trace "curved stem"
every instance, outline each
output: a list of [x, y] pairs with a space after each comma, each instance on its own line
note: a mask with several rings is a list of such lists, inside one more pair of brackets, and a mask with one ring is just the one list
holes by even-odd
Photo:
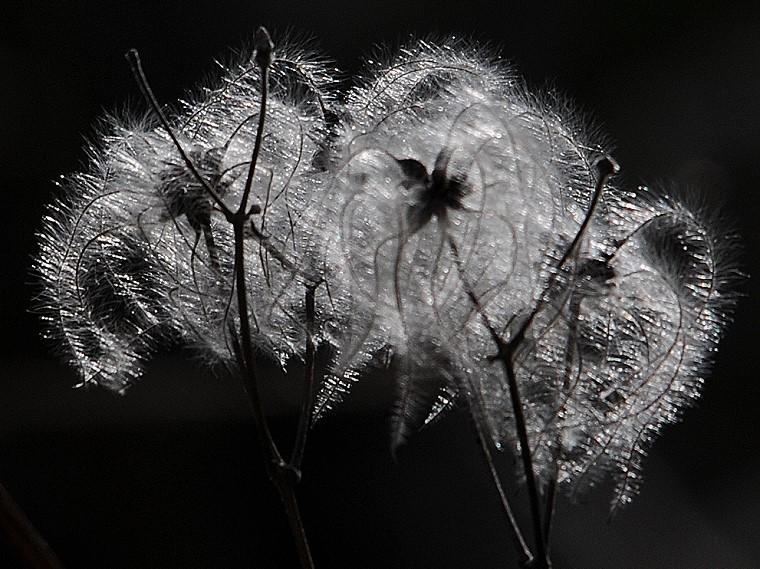
[[28, 569], [63, 569], [63, 565], [45, 540], [15, 502], [2, 484], [0, 484], [0, 528], [14, 549], [18, 557]]

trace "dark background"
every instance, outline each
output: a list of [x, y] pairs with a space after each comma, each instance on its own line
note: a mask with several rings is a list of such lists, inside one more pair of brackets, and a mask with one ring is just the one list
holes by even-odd
[[[34, 291], [29, 270], [44, 204], [50, 201], [56, 177], [82, 168], [86, 160], [83, 142], [103, 113], [140, 100], [123, 53], [137, 46], [159, 100], [173, 102], [213, 68], [213, 61], [249, 40], [256, 25], [267, 25], [277, 39], [287, 30], [310, 33], [345, 72], [354, 72], [376, 44], [403, 41], [411, 33], [464, 34], [496, 44], [533, 86], [552, 85], [574, 98], [610, 134], [627, 183], [669, 181], [703, 192], [711, 203], [720, 202], [744, 239], [746, 272], [759, 276], [757, 219], [760, 212], [760, 8], [725, 8], [722, 2], [593, 2], [560, 8], [549, 2], [460, 1], [449, 4], [423, 0], [220, 2], [208, 0], [135, 2], [108, 4], [92, 1], [31, 3], [3, 14], [4, 30], [0, 37], [0, 193], [7, 209], [0, 225], [1, 241], [0, 478], [69, 568], [195, 568], [292, 567], [296, 565], [283, 514], [265, 477], [243, 392], [232, 380], [211, 376], [180, 353], [160, 356], [142, 382], [123, 398], [98, 390], [71, 390], [75, 375], [56, 361], [38, 335], [38, 320], [28, 312]], [[317, 426], [308, 446], [299, 493], [318, 568], [373, 567], [503, 568], [515, 566], [496, 501], [466, 419], [457, 413], [415, 437], [394, 462], [386, 447], [388, 379], [377, 376], [360, 383], [346, 407]], [[645, 464], [642, 494], [608, 524], [609, 486], [600, 488], [580, 505], [560, 503], [554, 546], [556, 568], [750, 568], [760, 566], [760, 455], [758, 451], [760, 390], [757, 380], [757, 281], [749, 281], [702, 398], [678, 426], [667, 428]], [[278, 435], [289, 437], [294, 405], [286, 390], [274, 385], [269, 397]], [[14, 566], [3, 545], [0, 549], [0, 566]], [[502, 468], [509, 473], [512, 460], [504, 458]]]

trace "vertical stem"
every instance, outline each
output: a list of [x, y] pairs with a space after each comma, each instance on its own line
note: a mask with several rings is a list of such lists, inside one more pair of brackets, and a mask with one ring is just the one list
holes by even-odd
[[537, 481], [533, 467], [532, 458], [523, 406], [519, 388], [512, 364], [515, 350], [523, 340], [525, 330], [521, 329], [517, 335], [508, 343], [498, 335], [485, 312], [479, 299], [473, 291], [462, 267], [457, 245], [453, 237], [449, 236], [448, 242], [467, 295], [483, 321], [485, 326], [497, 347], [497, 355], [492, 359], [501, 361], [503, 365], [507, 379], [520, 449], [520, 454], [525, 474], [530, 507], [536, 552], [533, 569], [550, 569], [551, 565], [546, 549]]
[[302, 569], [314, 569], [314, 566], [295, 494], [295, 485], [299, 478], [299, 473], [284, 461], [271, 434], [261, 399], [255, 371], [255, 358], [252, 348], [252, 338], [248, 313], [247, 291], [245, 277], [244, 250], [244, 228], [248, 219], [246, 215], [237, 215], [232, 217], [235, 242], [235, 284], [239, 313], [242, 362], [241, 370], [247, 382], [247, 390], [251, 399], [258, 434], [267, 457], [267, 466], [270, 477], [279, 493], [286, 511], [292, 534], [297, 546]]
[[316, 349], [313, 338], [315, 316], [315, 290], [318, 285], [308, 284], [306, 290], [305, 298], [306, 318], [306, 347], [304, 367], [304, 390], [301, 410], [296, 438], [289, 465], [296, 470], [300, 470], [301, 462], [303, 456], [308, 430], [311, 423], [311, 413], [315, 396], [315, 371]]
[[302, 569], [315, 569], [300, 513], [295, 492], [295, 486], [301, 474], [290, 465], [285, 463], [271, 435], [258, 388], [255, 372], [255, 358], [252, 348], [252, 338], [248, 313], [247, 291], [245, 278], [244, 229], [249, 220], [251, 213], [258, 211], [258, 206], [248, 208], [248, 201], [255, 176], [255, 171], [263, 139], [268, 93], [268, 73], [272, 60], [273, 45], [267, 31], [263, 28], [259, 28], [256, 33], [255, 41], [256, 49], [255, 59], [261, 70], [261, 103], [255, 141], [248, 174], [242, 198], [236, 213], [226, 215], [233, 226], [235, 242], [235, 276], [240, 325], [244, 374], [248, 382], [248, 389], [252, 402], [259, 435], [268, 458], [267, 466], [270, 477], [279, 493], [287, 515], [292, 534], [297, 546], [299, 558]]
[[555, 459], [555, 472], [549, 482], [545, 498], [544, 527], [544, 539], [547, 552], [549, 551], [549, 543], [552, 523], [554, 518], [557, 484], [557, 477], [558, 476], [557, 469], [558, 465]]
[[252, 348], [252, 337], [248, 313], [247, 288], [245, 278], [244, 249], [244, 236], [243, 225], [239, 223], [233, 223], [235, 247], [234, 265], [235, 285], [239, 315], [240, 335], [240, 345], [242, 357], [241, 371], [246, 381], [246, 388], [252, 403], [257, 430], [261, 442], [270, 460], [282, 462], [282, 458], [269, 429], [258, 387], [255, 364], [255, 358]]
[[[258, 27], [255, 37], [255, 60], [261, 71], [261, 101], [255, 141], [243, 194], [236, 210], [227, 206], [209, 182], [202, 177], [177, 138], [150, 87], [141, 66], [137, 52], [131, 49], [127, 56], [138, 84], [188, 168], [232, 226], [234, 235], [234, 285], [238, 307], [240, 335], [236, 350], [240, 371], [244, 378], [253, 409], [256, 430], [267, 459], [267, 471], [282, 500], [297, 547], [302, 569], [313, 569], [314, 567], [295, 495], [295, 486], [300, 476], [297, 470], [285, 462], [271, 434], [258, 386], [249, 315], [245, 269], [244, 230], [252, 214], [261, 212], [258, 205], [247, 207], [254, 180], [256, 167], [262, 144], [267, 106], [269, 68], [272, 63], [274, 46], [266, 29]], [[254, 234], [260, 242], [266, 243], [266, 238], [258, 232], [251, 221]], [[311, 300], [313, 322], [313, 289]]]
[[272, 62], [274, 46], [268, 33], [265, 28], [261, 27], [257, 29], [255, 39], [255, 59], [257, 64], [261, 70], [261, 102], [259, 112], [259, 118], [257, 128], [256, 137], [242, 198], [239, 207], [239, 212], [245, 212], [255, 176], [255, 170], [262, 143], [266, 113], [269, 85], [268, 86], [269, 72], [269, 68]]
[[498, 353], [497, 358], [502, 362], [507, 378], [520, 449], [520, 453], [526, 478], [526, 483], [529, 499], [536, 550], [535, 569], [547, 569], [551, 567], [546, 548], [538, 489], [538, 484], [533, 467], [532, 456], [522, 402], [519, 388], [512, 364], [515, 343], [506, 344], [503, 340], [494, 334], [494, 338], [498, 347]]
[[[521, 565], [525, 567], [530, 566], [534, 558], [523, 536], [514, 514], [508, 498], [502, 486], [500, 478], [495, 466], [488, 439], [474, 413], [471, 412], [472, 416], [472, 423], [476, 432], [480, 447], [490, 472], [491, 478], [499, 496], [503, 509], [512, 532], [516, 546], [520, 549], [522, 554]], [[473, 406], [470, 406], [471, 411]]]
[[[296, 543], [297, 547], [300, 564], [302, 569], [314, 569], [314, 563], [311, 554], [294, 489], [296, 478], [295, 476], [282, 476], [275, 481], [277, 486], [286, 511], [291, 531]], [[281, 468], [277, 471], [286, 473], [291, 471]]]

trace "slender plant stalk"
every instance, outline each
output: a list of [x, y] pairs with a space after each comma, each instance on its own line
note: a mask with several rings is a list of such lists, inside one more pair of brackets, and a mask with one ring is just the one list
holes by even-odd
[[545, 494], [544, 526], [544, 541], [548, 554], [550, 547], [550, 539], [551, 529], [554, 518], [558, 481], [557, 482], [558, 470], [556, 460], [555, 458], [554, 471], [552, 478], [549, 481]]
[[146, 99], [175, 146], [178, 150], [183, 161], [193, 175], [212, 199], [217, 207], [224, 212], [230, 211], [228, 207], [224, 202], [217, 192], [205, 178], [201, 176], [195, 165], [183, 148], [180, 142], [176, 136], [165, 114], [161, 108], [150, 86], [141, 64], [138, 51], [133, 48], [128, 51], [125, 56], [130, 64], [133, 74], [143, 95]]
[[313, 340], [314, 326], [316, 314], [315, 305], [315, 293], [317, 285], [309, 284], [306, 289], [305, 302], [307, 328], [306, 333], [306, 346], [304, 366], [304, 390], [301, 410], [295, 442], [289, 464], [294, 469], [300, 473], [300, 469], [306, 442], [307, 435], [311, 422], [312, 411], [316, 394], [315, 370], [316, 354], [316, 347]]
[[[255, 60], [261, 71], [261, 101], [255, 142], [243, 195], [237, 209], [233, 210], [224, 202], [209, 182], [202, 177], [177, 138], [151, 89], [142, 69], [137, 51], [132, 49], [127, 55], [140, 88], [177, 148], [183, 160], [233, 228], [234, 242], [234, 279], [239, 319], [239, 342], [235, 348], [240, 370], [252, 405], [257, 434], [266, 456], [268, 473], [281, 498], [297, 548], [302, 569], [315, 569], [304, 528], [295, 492], [295, 486], [300, 478], [298, 466], [284, 461], [270, 430], [258, 384], [252, 334], [248, 314], [248, 294], [245, 276], [245, 228], [250, 224], [257, 239], [266, 243], [266, 237], [258, 231], [250, 218], [261, 211], [258, 205], [248, 206], [264, 132], [268, 91], [269, 68], [272, 62], [273, 44], [267, 31], [263, 28], [258, 28], [255, 38]], [[312, 351], [307, 366], [306, 400], [313, 398], [314, 348], [310, 329], [307, 335], [307, 354]], [[299, 465], [305, 441], [305, 431], [308, 427], [308, 419], [302, 421], [306, 426], [299, 426], [295, 448], [300, 450], [294, 455]], [[314, 317], [314, 288], [307, 289], [307, 313], [310, 305], [311, 323]]]
[[514, 353], [524, 336], [515, 337], [510, 343], [505, 342], [496, 331], [487, 316], [479, 299], [475, 294], [466, 277], [461, 262], [458, 247], [453, 238], [449, 236], [448, 243], [455, 261], [467, 294], [496, 344], [497, 352], [493, 359], [501, 361], [504, 367], [511, 398], [521, 458], [526, 479], [533, 531], [535, 551], [533, 562], [530, 566], [535, 569], [549, 569], [551, 565], [546, 551], [538, 486], [532, 462], [532, 458], [521, 396], [512, 364]]
[[520, 550], [522, 554], [521, 565], [527, 568], [533, 561], [533, 555], [523, 535], [515, 516], [510, 502], [504, 490], [491, 452], [492, 446], [489, 442], [489, 438], [483, 430], [481, 423], [473, 417], [477, 416], [472, 412], [473, 419], [471, 423], [474, 429], [484, 458], [488, 467], [490, 475], [500, 499], [501, 504], [511, 530], [511, 535], [513, 536], [515, 544]]
[[[461, 265], [457, 244], [450, 236], [449, 244], [467, 293], [493, 339], [497, 347], [497, 353], [493, 359], [501, 362], [506, 376], [512, 404], [516, 432], [520, 449], [520, 455], [526, 479], [536, 553], [534, 560], [529, 566], [535, 569], [551, 569], [551, 563], [548, 553], [548, 542], [554, 505], [555, 493], [554, 488], [550, 488], [542, 511], [538, 483], [533, 466], [532, 455], [522, 400], [514, 368], [514, 356], [524, 340], [526, 332], [543, 306], [548, 302], [547, 295], [542, 295], [541, 300], [509, 342], [504, 341], [492, 325], [465, 276], [464, 269]], [[602, 191], [608, 177], [618, 171], [618, 165], [611, 159], [606, 157], [597, 164], [599, 174], [589, 208], [583, 221], [573, 240], [559, 261], [554, 273], [547, 286], [547, 292], [555, 286], [561, 272], [569, 259], [576, 255], [590, 223], [601, 199]]]
[[497, 345], [498, 350], [496, 358], [502, 362], [506, 375], [509, 388], [522, 462], [525, 475], [532, 520], [536, 552], [534, 569], [549, 569], [551, 565], [546, 547], [539, 495], [538, 484], [533, 466], [532, 455], [521, 396], [513, 366], [513, 359], [515, 350], [518, 344], [511, 342], [507, 345], [501, 338], [494, 334], [494, 339]]
[[555, 288], [568, 261], [577, 254], [582, 240], [586, 233], [589, 225], [600, 202], [604, 187], [608, 178], [619, 171], [619, 166], [611, 157], [606, 156], [597, 162], [596, 167], [598, 174], [597, 180], [589, 208], [581, 225], [573, 240], [559, 261], [536, 306], [517, 331], [510, 343], [516, 343], [521, 341], [537, 316], [550, 300], [550, 292]]
[[63, 569], [63, 565], [49, 545], [16, 503], [1, 483], [0, 485], [0, 528], [14, 549], [18, 557], [28, 569]]

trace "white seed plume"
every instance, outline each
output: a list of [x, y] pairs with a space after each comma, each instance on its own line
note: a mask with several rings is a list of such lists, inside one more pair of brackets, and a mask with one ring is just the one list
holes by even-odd
[[336, 166], [326, 212], [340, 233], [333, 242], [340, 248], [352, 287], [352, 341], [344, 343], [335, 380], [324, 387], [319, 404], [328, 409], [349, 387], [349, 379], [339, 379], [345, 370], [359, 370], [382, 349], [390, 354], [398, 385], [393, 434], [394, 446], [464, 395], [473, 414], [498, 447], [519, 451], [510, 394], [502, 366], [494, 364], [495, 332], [503, 343], [518, 342], [512, 361], [522, 399], [536, 475], [543, 490], [554, 480], [573, 494], [591, 486], [610, 471], [617, 481], [613, 508], [630, 500], [638, 486], [642, 457], [655, 435], [695, 398], [733, 301], [728, 284], [734, 272], [707, 223], [675, 200], [657, 197], [646, 189], [627, 195], [606, 184], [593, 211], [590, 206], [598, 179], [593, 164], [605, 153], [562, 103], [530, 96], [505, 68], [460, 45], [419, 42], [384, 64], [373, 64], [367, 82], [349, 93], [344, 117], [338, 128]]
[[[188, 168], [166, 131], [149, 120], [127, 121], [112, 119], [92, 149], [89, 173], [69, 177], [63, 184], [64, 197], [52, 208], [42, 231], [42, 249], [36, 265], [45, 285], [42, 302], [49, 334], [58, 340], [85, 383], [94, 382], [122, 391], [141, 374], [141, 365], [158, 343], [179, 340], [194, 345], [213, 360], [232, 358], [236, 340], [229, 335], [237, 318], [232, 289], [234, 258], [232, 227], [213, 204], [199, 179]], [[261, 209], [245, 242], [246, 277], [255, 346], [283, 361], [302, 352], [305, 344], [304, 299], [305, 285], [332, 278], [319, 243], [322, 237], [300, 219], [319, 194], [323, 176], [313, 165], [326, 131], [324, 115], [333, 102], [330, 90], [333, 80], [320, 60], [299, 48], [281, 48], [271, 68], [271, 89], [264, 138], [251, 197]], [[259, 71], [250, 56], [224, 72], [217, 85], [205, 89], [171, 118], [172, 128], [198, 172], [232, 209], [240, 202], [253, 149], [260, 105]], [[328, 300], [325, 286], [318, 287], [316, 342], [340, 332], [338, 285]]]
[[[244, 244], [249, 313], [256, 348], [282, 362], [303, 356], [307, 336], [330, 347], [334, 358], [312, 413], [316, 418], [334, 406], [372, 362], [391, 366], [398, 385], [392, 437], [394, 445], [462, 399], [481, 428], [498, 448], [521, 452], [507, 369], [513, 371], [522, 404], [533, 466], [541, 491], [550, 492], [556, 482], [570, 494], [583, 491], [611, 472], [617, 482], [613, 507], [629, 502], [638, 488], [642, 457], [663, 425], [674, 422], [697, 395], [733, 306], [733, 241], [719, 237], [712, 222], [675, 199], [643, 188], [631, 193], [612, 186], [594, 167], [608, 153], [564, 102], [552, 95], [533, 96], [505, 65], [466, 45], [420, 41], [383, 63], [371, 63], [365, 79], [338, 104], [326, 65], [300, 49], [281, 48], [272, 66], [272, 88], [252, 195], [259, 208]], [[237, 303], [233, 301], [234, 240], [231, 225], [182, 158], [168, 133], [149, 120], [112, 120], [92, 151], [89, 172], [68, 177], [62, 184], [64, 193], [45, 219], [37, 265], [45, 288], [41, 300], [49, 330], [85, 382], [123, 391], [141, 374], [143, 363], [158, 346], [170, 342], [190, 343], [212, 360], [232, 360], [239, 348]], [[261, 105], [258, 69], [247, 57], [174, 115], [170, 126], [201, 177], [234, 210], [243, 195]], [[316, 322], [306, 322], [305, 288], [316, 287]]]
[[344, 367], [360, 366], [377, 349], [390, 346], [400, 361], [402, 397], [398, 408], [401, 431], [421, 411], [419, 398], [445, 404], [452, 390], [461, 388], [451, 378], [476, 382], [485, 357], [483, 339], [490, 340], [479, 313], [468, 296], [474, 293], [490, 322], [508, 337], [511, 328], [519, 324], [539, 301], [557, 257], [579, 230], [595, 182], [590, 162], [592, 152], [576, 141], [578, 126], [526, 94], [508, 70], [473, 51], [453, 45], [436, 46], [423, 42], [405, 50], [393, 60], [370, 71], [371, 79], [351, 92], [337, 142], [340, 150], [330, 201], [336, 211], [345, 261], [353, 287], [355, 344], [344, 346]]

